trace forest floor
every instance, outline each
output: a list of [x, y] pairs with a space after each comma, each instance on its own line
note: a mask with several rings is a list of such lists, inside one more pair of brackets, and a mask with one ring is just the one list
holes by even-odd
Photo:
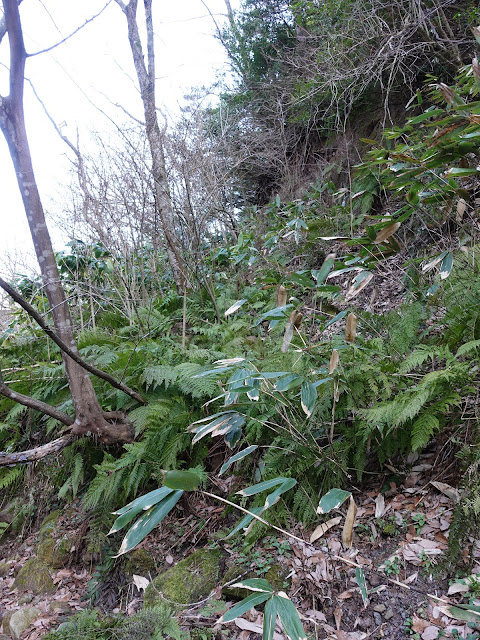
[[[476, 632], [464, 621], [465, 611], [460, 608], [451, 610], [450, 605], [480, 605], [480, 581], [454, 582], [445, 578], [442, 563], [447, 546], [451, 519], [458, 492], [455, 488], [455, 464], [444, 457], [445, 452], [438, 446], [417, 458], [410, 456], [408, 470], [389, 469], [391, 476], [376, 476], [377, 482], [370, 480], [368, 490], [354, 492], [357, 511], [351, 548], [346, 549], [342, 541], [346, 506], [328, 515], [324, 532], [303, 529], [297, 524], [289, 531], [306, 542], [271, 534], [247, 550], [238, 542], [224, 541], [215, 533], [232, 523], [225, 520], [222, 508], [206, 503], [184, 504], [184, 520], [172, 518], [151, 534], [141, 546], [156, 560], [156, 573], [162, 572], [195, 550], [205, 546], [214, 539], [238, 569], [260, 576], [273, 566], [281, 568], [285, 590], [298, 608], [308, 636], [315, 639], [360, 640], [371, 638], [397, 639], [410, 637], [428, 640], [439, 638], [474, 638]], [[95, 570], [94, 559], [72, 546], [64, 566], [51, 572], [56, 591], [46, 595], [14, 587], [15, 575], [36, 552], [39, 532], [33, 532], [24, 539], [6, 537], [0, 544], [0, 567], [4, 575], [0, 578], [0, 616], [26, 605], [36, 607], [42, 614], [22, 635], [22, 640], [36, 640], [76, 612], [92, 605], [84, 598]], [[183, 629], [213, 628], [216, 638], [237, 638], [241, 640], [256, 640], [261, 634], [263, 615], [254, 609], [227, 625], [218, 624], [219, 616], [234, 603], [232, 597], [224, 596], [221, 582], [208, 598], [179, 612], [178, 619]], [[117, 561], [97, 592], [96, 606], [109, 613], [133, 614], [142, 607], [143, 584], [123, 571], [125, 564]], [[74, 505], [56, 524], [54, 536], [63, 536], [77, 527], [82, 518], [81, 508]], [[365, 572], [368, 601], [364, 601], [355, 577], [355, 564]], [[474, 545], [472, 574], [480, 573], [480, 547]], [[286, 638], [279, 627], [274, 639]], [[151, 573], [142, 577], [150, 581]]]

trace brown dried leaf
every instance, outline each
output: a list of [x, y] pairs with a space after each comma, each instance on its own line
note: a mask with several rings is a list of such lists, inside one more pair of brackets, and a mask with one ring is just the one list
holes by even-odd
[[342, 533], [342, 541], [345, 548], [351, 548], [353, 541], [353, 529], [355, 521], [357, 510], [357, 506], [352, 496], [350, 496], [349, 506], [346, 517], [345, 522]]
[[421, 636], [422, 640], [436, 640], [438, 637], [440, 629], [438, 627], [430, 625], [425, 629]]
[[375, 245], [385, 241], [397, 231], [402, 224], [399, 222], [395, 222], [385, 227], [378, 232], [376, 237], [374, 241]]
[[440, 482], [435, 481], [431, 481], [430, 484], [453, 501], [454, 502], [460, 502], [460, 495], [458, 490], [450, 485]]
[[384, 515], [385, 511], [385, 500], [383, 494], [379, 493], [375, 500], [375, 517], [376, 519], [380, 518]]
[[358, 285], [356, 282], [353, 283], [347, 292], [345, 297], [345, 301], [348, 301], [352, 299], [356, 296], [370, 283], [374, 276], [373, 273], [369, 273]]
[[462, 198], [460, 198], [457, 203], [457, 209], [456, 220], [457, 222], [461, 222], [463, 218], [468, 205], [466, 201]]
[[323, 536], [328, 530], [340, 523], [341, 519], [342, 519], [340, 515], [327, 521], [317, 526], [310, 538], [310, 542], [312, 543]]
[[357, 319], [356, 315], [352, 311], [347, 317], [345, 332], [345, 340], [352, 343], [354, 342], [356, 337]]
[[412, 623], [411, 627], [413, 631], [420, 634], [429, 626], [430, 626], [430, 622], [426, 620], [422, 619], [415, 615], [412, 618]]
[[329, 375], [330, 375], [335, 371], [338, 366], [339, 362], [339, 356], [338, 351], [334, 349], [331, 356], [329, 364]]
[[276, 293], [276, 307], [278, 307], [285, 306], [287, 301], [287, 292], [284, 286], [280, 284], [277, 288]]

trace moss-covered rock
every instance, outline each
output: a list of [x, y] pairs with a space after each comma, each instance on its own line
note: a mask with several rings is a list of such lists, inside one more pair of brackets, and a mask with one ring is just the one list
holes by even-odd
[[54, 510], [45, 517], [40, 526], [38, 537], [39, 541], [41, 542], [52, 536], [52, 535], [56, 528], [59, 519], [62, 514], [61, 510]]
[[130, 576], [135, 574], [142, 576], [147, 576], [155, 572], [155, 561], [153, 557], [149, 552], [142, 548], [133, 551], [126, 562], [125, 569], [125, 574]]
[[23, 632], [30, 627], [31, 624], [41, 615], [41, 611], [34, 607], [24, 607], [10, 613], [7, 621], [3, 620], [4, 631], [15, 640], [19, 640]]
[[166, 601], [173, 606], [190, 604], [205, 597], [215, 588], [221, 576], [221, 569], [223, 554], [221, 550], [202, 549], [194, 553], [154, 579], [146, 589], [144, 599], [144, 607], [151, 607]]
[[39, 544], [37, 548], [37, 559], [53, 568], [58, 569], [64, 567], [67, 560], [70, 546], [70, 541], [65, 537], [58, 540], [49, 537]]
[[26, 562], [17, 575], [13, 586], [21, 591], [30, 590], [36, 594], [53, 593], [56, 589], [49, 571], [49, 567], [36, 558], [31, 558]]
[[289, 570], [286, 566], [279, 563], [274, 563], [268, 570], [265, 575], [265, 578], [271, 585], [276, 591], [285, 591], [287, 588], [285, 584], [287, 577], [289, 573]]
[[[258, 577], [256, 572], [252, 571], [245, 574], [245, 567], [240, 565], [241, 566], [232, 566], [228, 568], [222, 579], [222, 583], [225, 584], [233, 580], [238, 581]], [[229, 598], [235, 598], [242, 599], [251, 594], [251, 591], [244, 589], [228, 585], [222, 588], [222, 595]]]
[[7, 561], [5, 562], [0, 562], [0, 577], [5, 577], [10, 571], [12, 564], [12, 563]]
[[[279, 563], [274, 563], [268, 570], [263, 577], [269, 582], [274, 589], [278, 591], [286, 589], [285, 581], [288, 575], [288, 568]], [[241, 566], [231, 566], [224, 575], [222, 581], [224, 584], [234, 580], [238, 581], [260, 577], [258, 571], [250, 571], [245, 574], [245, 568]], [[251, 595], [251, 591], [230, 585], [222, 588], [222, 596], [231, 597], [241, 599]]]

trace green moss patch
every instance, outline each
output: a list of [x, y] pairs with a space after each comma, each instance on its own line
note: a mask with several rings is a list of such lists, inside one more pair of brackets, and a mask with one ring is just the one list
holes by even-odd
[[53, 593], [56, 589], [51, 576], [48, 566], [36, 558], [30, 558], [25, 564], [18, 573], [13, 586], [21, 591], [30, 590], [36, 594]]
[[194, 553], [154, 579], [146, 589], [144, 600], [144, 607], [152, 607], [165, 600], [170, 604], [175, 605], [191, 604], [205, 597], [216, 587], [221, 576], [221, 567], [223, 555], [222, 550], [213, 550], [203, 549]]

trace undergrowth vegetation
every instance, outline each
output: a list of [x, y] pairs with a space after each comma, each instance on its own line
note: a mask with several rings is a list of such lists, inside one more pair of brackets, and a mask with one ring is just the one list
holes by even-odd
[[[453, 88], [431, 76], [409, 104], [405, 126], [384, 130], [382, 138], [362, 141], [372, 148], [351, 174], [348, 187], [340, 185], [331, 165], [297, 197], [272, 196], [266, 206], [245, 203], [235, 211], [235, 231], [219, 233], [213, 224], [201, 237], [202, 270], [183, 293], [177, 291], [163, 253], [150, 246], [131, 248], [129, 259], [97, 242], [74, 241], [58, 258], [63, 286], [73, 304], [80, 356], [142, 393], [145, 405], [96, 377], [94, 388], [105, 412], [127, 412], [135, 428], [134, 442], [102, 448], [85, 436], [66, 447], [54, 462], [46, 460], [37, 467], [38, 476], [48, 479], [50, 496], [61, 505], [79, 499], [90, 516], [90, 544], [100, 553], [114, 518], [140, 495], [158, 488], [171, 471], [197, 469], [204, 482], [223, 473], [222, 463], [240, 453], [227, 467], [245, 485], [278, 480], [276, 508], [261, 517], [286, 528], [293, 520], [312, 525], [320, 498], [335, 486], [348, 489], [372, 475], [388, 477], [392, 468], [406, 473], [413, 454], [447, 441], [464, 476], [450, 539], [451, 561], [458, 564], [480, 521], [479, 446], [478, 417], [480, 329], [480, 272], [478, 247], [480, 116], [480, 70], [477, 59], [460, 69]], [[17, 393], [50, 403], [72, 418], [75, 414], [59, 349], [25, 313], [12, 305], [1, 336], [3, 381]], [[63, 434], [66, 426], [4, 396], [0, 397], [0, 448], [4, 451], [31, 449]], [[94, 613], [84, 614], [48, 638], [104, 638], [181, 636], [165, 611], [131, 617], [128, 628], [101, 619]], [[49, 307], [37, 277], [17, 276], [14, 286], [43, 314]], [[13, 495], [27, 484], [25, 466], [0, 469], [0, 488]], [[247, 508], [262, 515], [266, 496], [253, 492], [228, 497], [230, 503], [245, 505], [244, 497], [253, 497]], [[318, 91], [318, 77], [301, 79], [295, 92]], [[251, 541], [265, 533], [268, 524], [256, 522], [247, 530]], [[393, 284], [400, 295], [388, 303]], [[279, 31], [276, 38], [293, 36]]]

